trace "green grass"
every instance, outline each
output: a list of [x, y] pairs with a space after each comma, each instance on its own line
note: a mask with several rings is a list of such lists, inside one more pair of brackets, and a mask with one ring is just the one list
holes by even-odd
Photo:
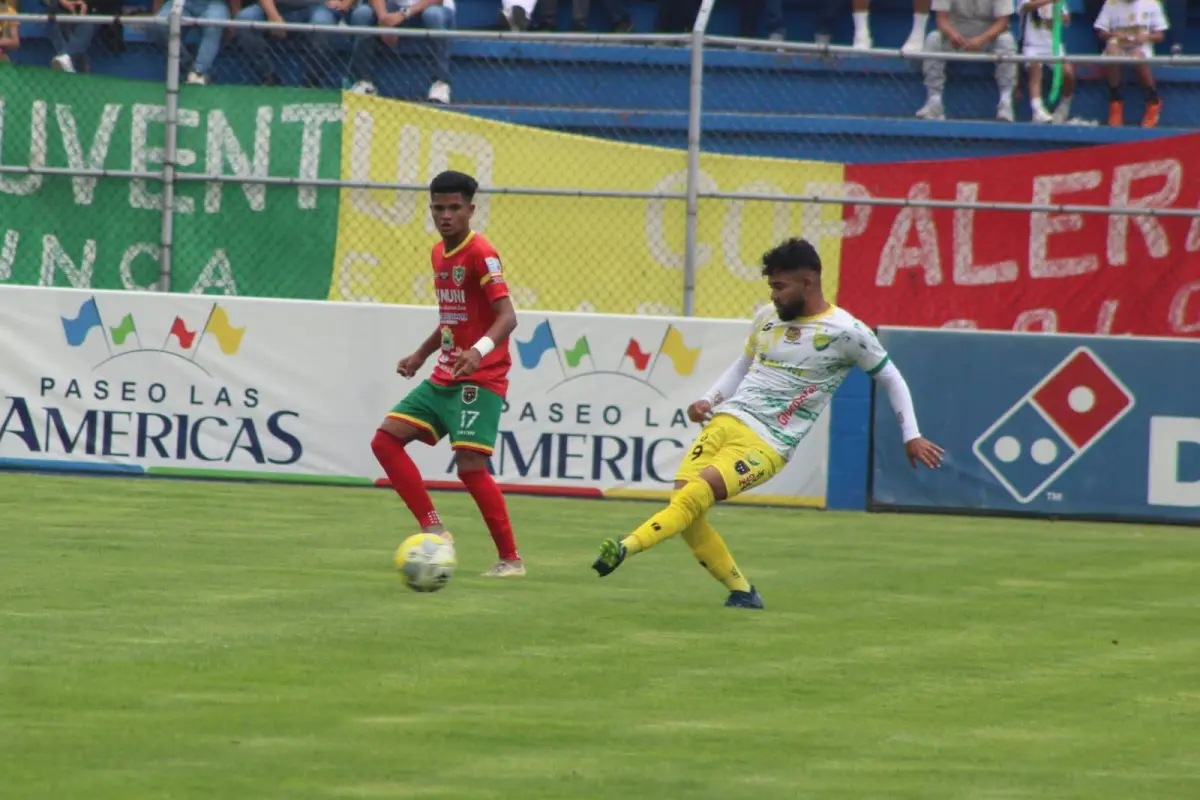
[[730, 508], [712, 516], [768, 605], [766, 613], [722, 608], [724, 593], [675, 541], [636, 558], [602, 581], [587, 568], [602, 537], [633, 528], [654, 505], [512, 497], [511, 508], [530, 576], [496, 583], [478, 577], [495, 553], [466, 496], [436, 498], [458, 541], [459, 574], [444, 592], [422, 596], [403, 589], [390, 565], [392, 551], [412, 526], [398, 499], [386, 491], [116, 479], [72, 479], [0, 474], [0, 797], [27, 798], [264, 800], [268, 798], [710, 798], [1195, 800], [1200, 794], [1200, 538], [1190, 529]]

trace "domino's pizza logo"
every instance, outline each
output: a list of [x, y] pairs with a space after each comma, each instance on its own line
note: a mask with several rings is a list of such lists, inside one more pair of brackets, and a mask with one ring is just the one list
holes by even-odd
[[1029, 503], [1044, 492], [1114, 426], [1134, 408], [1134, 395], [1088, 347], [1079, 347], [1072, 352], [990, 426], [972, 445], [975, 455], [1019, 503]]

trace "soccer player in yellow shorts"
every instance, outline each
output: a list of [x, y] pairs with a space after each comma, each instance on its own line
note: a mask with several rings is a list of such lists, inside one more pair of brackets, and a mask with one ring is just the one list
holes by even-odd
[[910, 464], [939, 468], [944, 451], [920, 435], [908, 386], [871, 330], [849, 313], [826, 302], [821, 291], [821, 264], [816, 250], [804, 239], [789, 239], [763, 256], [763, 273], [769, 283], [773, 305], [755, 316], [743, 354], [718, 380], [709, 392], [687, 409], [690, 420], [706, 423], [677, 473], [671, 503], [623, 539], [605, 539], [593, 567], [601, 577], [609, 575], [628, 558], [681, 533], [701, 565], [730, 590], [725, 606], [763, 609], [763, 600], [735, 563], [720, 534], [708, 523], [705, 513], [717, 503], [768, 481], [782, 470], [852, 368], [859, 366], [883, 386], [899, 422]]

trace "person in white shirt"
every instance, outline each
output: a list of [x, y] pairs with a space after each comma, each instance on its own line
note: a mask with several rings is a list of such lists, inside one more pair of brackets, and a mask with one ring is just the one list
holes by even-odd
[[[1033, 57], [1053, 56], [1053, 21], [1056, 4], [1064, 4], [1062, 24], [1064, 28], [1069, 24], [1069, 15], [1065, 8], [1065, 0], [1021, 0], [1018, 11], [1024, 28], [1022, 50], [1025, 55]], [[1075, 74], [1071, 64], [1065, 62], [1062, 67], [1062, 94], [1053, 115], [1044, 107], [1042, 91], [1043, 63], [1030, 62], [1027, 66], [1032, 120], [1036, 123], [1061, 123], [1068, 120], [1075, 87]]]
[[[1094, 24], [1096, 31], [1106, 43], [1104, 55], [1149, 58], [1154, 55], [1154, 45], [1162, 41], [1169, 25], [1166, 15], [1159, 0], [1106, 0]], [[1152, 128], [1158, 125], [1162, 105], [1149, 64], [1138, 64], [1134, 70], [1146, 94], [1146, 106], [1141, 127]], [[1111, 65], [1106, 67], [1110, 97], [1109, 126], [1120, 126], [1124, 125], [1124, 110], [1120, 92], [1123, 69], [1121, 65]]]

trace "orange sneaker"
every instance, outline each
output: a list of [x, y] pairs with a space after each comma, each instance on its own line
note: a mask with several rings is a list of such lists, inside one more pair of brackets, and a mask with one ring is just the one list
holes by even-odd
[[1123, 102], [1118, 100], [1110, 102], [1109, 107], [1109, 112], [1108, 125], [1112, 127], [1118, 127], [1123, 126], [1124, 122], [1123, 113]]
[[1153, 128], [1157, 126], [1160, 118], [1161, 108], [1161, 100], [1147, 103], [1141, 125], [1144, 128]]

